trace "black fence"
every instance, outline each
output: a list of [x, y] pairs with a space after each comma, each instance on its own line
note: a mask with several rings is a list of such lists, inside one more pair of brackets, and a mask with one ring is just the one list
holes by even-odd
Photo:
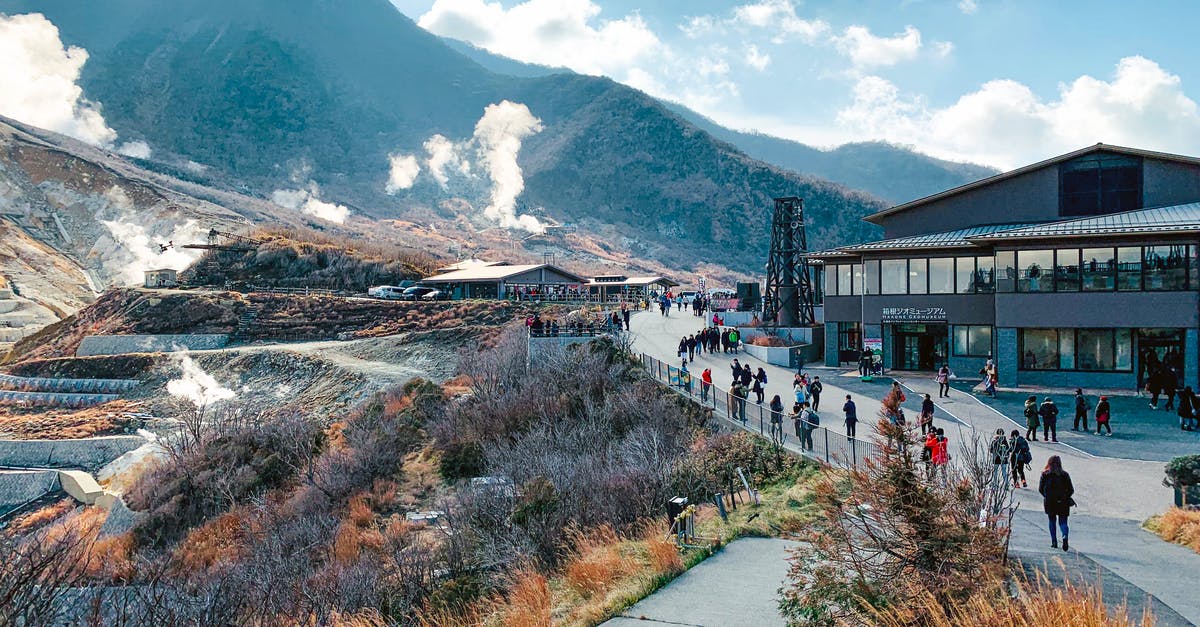
[[[641, 357], [643, 365], [655, 380], [672, 388], [697, 403], [713, 411], [713, 415], [736, 427], [755, 433], [788, 449], [833, 466], [850, 467], [879, 454], [879, 446], [868, 440], [832, 431], [822, 426], [809, 430], [802, 429], [798, 433], [788, 413], [784, 412], [777, 423], [772, 424], [772, 412], [768, 406], [732, 396], [715, 385], [704, 385], [698, 376], [643, 353]], [[873, 432], [868, 421], [862, 424], [866, 432], [863, 437], [870, 438]]]

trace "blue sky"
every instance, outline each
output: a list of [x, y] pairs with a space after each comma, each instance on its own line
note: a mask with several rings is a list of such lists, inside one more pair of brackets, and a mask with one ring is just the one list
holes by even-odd
[[525, 61], [566, 66], [580, 72], [605, 75], [660, 97], [679, 101], [733, 128], [758, 130], [820, 146], [875, 139], [910, 145], [929, 154], [1009, 168], [1100, 141], [1195, 155], [1200, 154], [1200, 71], [1197, 67], [1194, 25], [1200, 22], [1200, 2], [1048, 2], [981, 0], [912, 0], [900, 2], [653, 0], [392, 0], [400, 10], [434, 33], [464, 39], [497, 53]]

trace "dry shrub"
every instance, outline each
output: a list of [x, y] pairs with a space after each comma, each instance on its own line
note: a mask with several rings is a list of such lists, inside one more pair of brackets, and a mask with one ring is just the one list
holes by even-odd
[[513, 575], [507, 598], [497, 602], [497, 613], [503, 617], [503, 624], [509, 627], [550, 627], [551, 623], [552, 598], [548, 582], [545, 576], [533, 570], [522, 570]]
[[77, 502], [72, 498], [68, 497], [47, 506], [17, 517], [10, 523], [8, 530], [16, 535], [22, 535], [36, 530], [59, 519], [77, 507]]
[[761, 336], [756, 336], [750, 339], [748, 343], [752, 345], [764, 347], [785, 347], [789, 345], [781, 338], [774, 336], [765, 335]]
[[585, 596], [597, 594], [608, 589], [619, 579], [631, 570], [631, 566], [621, 554], [620, 549], [621, 539], [611, 525], [605, 524], [586, 532], [575, 528], [568, 532], [569, 540], [573, 548], [564, 570], [565, 579], [569, 586]]
[[656, 574], [674, 574], [683, 571], [683, 561], [678, 547], [670, 536], [670, 532], [666, 522], [660, 519], [654, 519], [644, 524], [641, 531], [642, 538], [645, 543], [650, 566]]
[[367, 495], [363, 494], [359, 494], [350, 498], [348, 502], [348, 518], [350, 522], [359, 527], [365, 527], [374, 521], [375, 513], [368, 501]]
[[[982, 627], [1127, 627], [1135, 623], [1131, 622], [1126, 605], [1105, 605], [1101, 591], [1092, 587], [1077, 588], [1069, 583], [1061, 587], [1051, 586], [1043, 582], [1039, 585], [1029, 586], [1015, 599], [995, 588], [979, 592], [963, 602], [948, 608], [928, 592], [907, 604], [890, 606], [875, 613], [872, 622], [880, 627], [958, 627], [962, 625]], [[1148, 607], [1137, 623], [1143, 627], [1153, 627], [1155, 621]]]
[[358, 559], [362, 546], [359, 528], [350, 521], [343, 521], [339, 526], [333, 541], [331, 549], [332, 559], [337, 563], [343, 565], [350, 565]]
[[136, 565], [133, 560], [134, 540], [132, 532], [101, 538], [86, 546], [86, 556], [84, 560], [87, 574], [93, 577], [124, 581], [131, 581], [136, 574]]
[[[373, 608], [367, 608], [352, 613], [344, 614], [334, 611], [329, 618], [327, 624], [331, 627], [384, 627], [389, 624], [377, 610]], [[315, 621], [314, 624], [320, 624]]]
[[1157, 518], [1148, 526], [1166, 541], [1187, 546], [1200, 554], [1200, 511], [1172, 508]]
[[245, 527], [246, 522], [239, 512], [235, 510], [217, 517], [192, 530], [177, 547], [174, 552], [175, 560], [184, 571], [211, 574], [217, 574], [234, 565], [244, 554]]

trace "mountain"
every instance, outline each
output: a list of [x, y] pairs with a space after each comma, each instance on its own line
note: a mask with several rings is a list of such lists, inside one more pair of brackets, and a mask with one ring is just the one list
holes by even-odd
[[[155, 0], [0, 0], [0, 12], [41, 12], [58, 26], [64, 43], [85, 47], [90, 55], [80, 80], [87, 97], [102, 104], [106, 120], [125, 141], [146, 140], [159, 163], [202, 164], [214, 185], [266, 195], [318, 183], [322, 198], [346, 205], [358, 216], [423, 222], [430, 215], [459, 220], [462, 228], [482, 232], [492, 225], [479, 208], [520, 186], [490, 182], [480, 174], [488, 156], [473, 155], [469, 181], [445, 190], [429, 175], [423, 144], [437, 133], [456, 143], [469, 142], [488, 107], [506, 100], [527, 106], [543, 127], [518, 145], [525, 186], [515, 210], [579, 230], [613, 260], [642, 258], [689, 271], [711, 262], [745, 273], [760, 273], [765, 258], [772, 196], [804, 196], [811, 221], [810, 243], [818, 248], [862, 240], [876, 233], [858, 218], [885, 206], [870, 195], [754, 160], [642, 93], [603, 78], [564, 74], [516, 77], [490, 71], [417, 26], [385, 0], [176, 0], [166, 3]], [[386, 189], [391, 154], [420, 155], [423, 173], [412, 187], [389, 196]], [[523, 244], [529, 252], [540, 251], [538, 237]]]
[[791, 170], [836, 182], [851, 188], [865, 191], [891, 203], [898, 204], [933, 194], [996, 174], [998, 170], [986, 166], [948, 161], [925, 155], [907, 148], [884, 142], [847, 143], [830, 150], [822, 150], [794, 141], [759, 133], [731, 130], [704, 116], [681, 105], [669, 103], [671, 109], [712, 136], [735, 146], [751, 157]]

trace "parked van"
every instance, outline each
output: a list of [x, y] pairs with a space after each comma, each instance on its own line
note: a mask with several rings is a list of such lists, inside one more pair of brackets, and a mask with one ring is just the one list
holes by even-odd
[[369, 288], [368, 292], [368, 296], [381, 299], [396, 300], [400, 300], [405, 289], [402, 287], [383, 285], [385, 286], [377, 286]]

